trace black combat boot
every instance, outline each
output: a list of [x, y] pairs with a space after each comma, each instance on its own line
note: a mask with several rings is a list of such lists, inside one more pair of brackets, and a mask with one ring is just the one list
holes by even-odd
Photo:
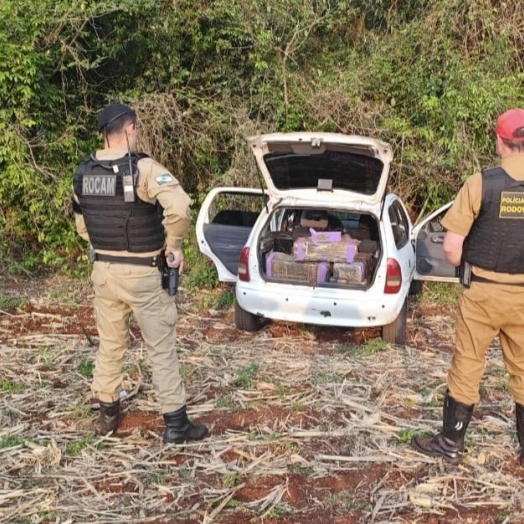
[[180, 443], [188, 441], [198, 441], [204, 439], [208, 433], [208, 427], [202, 424], [195, 424], [190, 421], [187, 415], [185, 404], [183, 407], [175, 411], [163, 414], [163, 416], [166, 426], [163, 439], [163, 443]]
[[455, 400], [446, 392], [443, 409], [443, 428], [441, 432], [432, 437], [415, 436], [412, 440], [412, 446], [418, 451], [429, 456], [436, 457], [440, 457], [453, 464], [458, 464], [461, 462], [464, 449], [464, 440], [465, 434], [473, 413], [474, 404], [470, 405], [463, 404]]
[[520, 454], [520, 465], [524, 468], [524, 406], [520, 404], [516, 403], [516, 423], [518, 440], [521, 447]]
[[107, 403], [100, 401], [99, 424], [99, 433], [102, 435], [115, 432], [118, 427], [121, 417], [120, 400], [111, 403]]

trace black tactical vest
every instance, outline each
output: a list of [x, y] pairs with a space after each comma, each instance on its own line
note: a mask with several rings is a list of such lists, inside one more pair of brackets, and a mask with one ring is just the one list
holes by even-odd
[[[73, 184], [85, 222], [91, 243], [94, 249], [135, 252], [140, 253], [158, 250], [164, 246], [165, 235], [162, 223], [162, 208], [158, 203], [154, 205], [140, 200], [136, 194], [135, 188], [138, 176], [137, 162], [148, 155], [131, 153], [131, 167], [128, 155], [116, 160], [98, 160], [93, 153], [80, 164], [74, 175]], [[124, 202], [123, 176], [129, 174], [130, 169], [135, 173], [133, 187], [135, 202]]]
[[483, 269], [513, 274], [524, 274], [524, 181], [513, 180], [500, 166], [482, 171], [482, 200], [479, 216], [475, 221], [470, 232], [465, 240], [463, 258], [470, 263]]

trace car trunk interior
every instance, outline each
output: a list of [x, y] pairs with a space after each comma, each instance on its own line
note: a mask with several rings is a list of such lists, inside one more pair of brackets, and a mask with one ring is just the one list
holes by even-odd
[[380, 237], [378, 223], [372, 215], [358, 212], [317, 208], [288, 208], [275, 209], [260, 236], [258, 253], [262, 275], [267, 281], [325, 287], [367, 288], [372, 284], [381, 254]]

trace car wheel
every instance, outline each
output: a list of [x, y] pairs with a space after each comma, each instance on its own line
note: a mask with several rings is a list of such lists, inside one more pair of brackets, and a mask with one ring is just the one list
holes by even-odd
[[382, 326], [382, 336], [383, 340], [389, 343], [397, 345], [405, 345], [406, 341], [407, 313], [407, 299], [406, 299], [400, 312], [395, 321], [389, 324]]
[[252, 332], [260, 330], [265, 324], [264, 319], [246, 311], [239, 306], [237, 302], [235, 302], [235, 315], [234, 319], [236, 328], [240, 330]]

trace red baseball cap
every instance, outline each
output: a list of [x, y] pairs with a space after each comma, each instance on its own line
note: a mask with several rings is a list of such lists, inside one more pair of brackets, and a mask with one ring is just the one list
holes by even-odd
[[515, 109], [510, 109], [499, 116], [495, 129], [495, 131], [501, 138], [513, 141], [524, 141], [524, 109], [517, 108]]

